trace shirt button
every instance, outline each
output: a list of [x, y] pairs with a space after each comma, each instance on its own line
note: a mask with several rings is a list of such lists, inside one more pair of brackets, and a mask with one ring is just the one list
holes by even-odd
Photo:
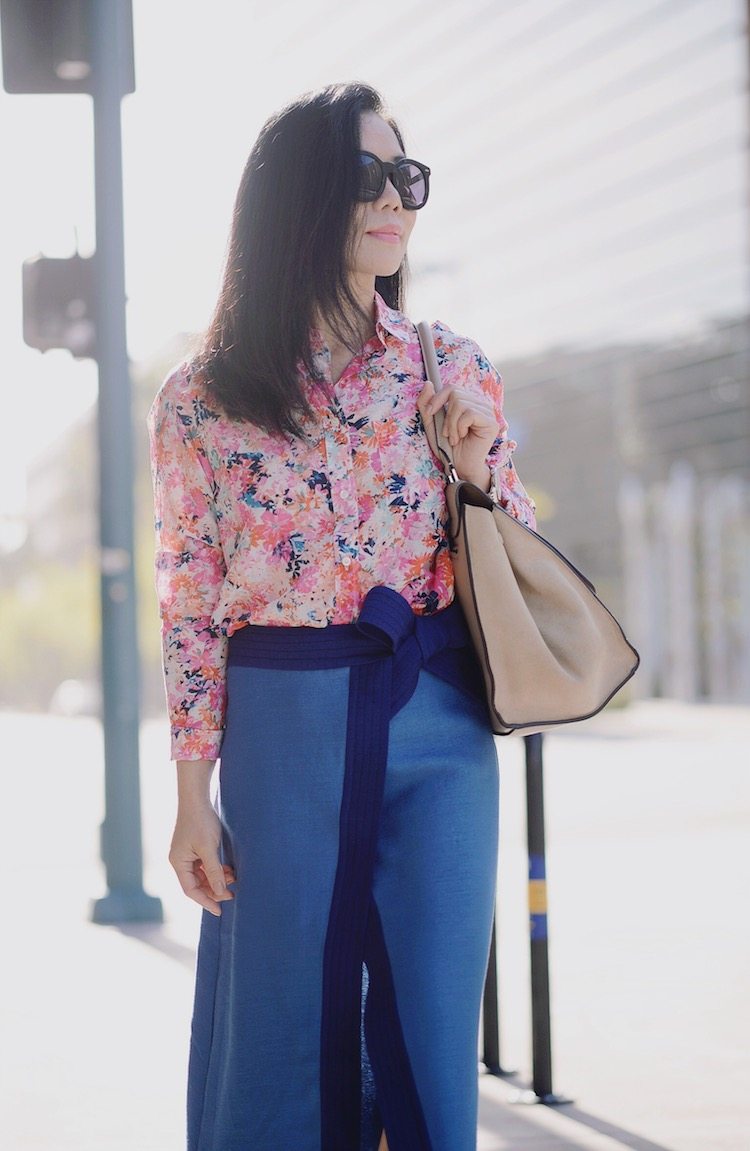
[[344, 567], [349, 567], [351, 563], [351, 556], [347, 553], [343, 555], [343, 556], [341, 561]]

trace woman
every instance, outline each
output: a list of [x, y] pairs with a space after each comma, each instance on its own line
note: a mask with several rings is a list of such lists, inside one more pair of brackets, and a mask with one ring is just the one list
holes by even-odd
[[[464, 622], [454, 598], [442, 474], [423, 429], [441, 406], [459, 474], [495, 494], [514, 515], [534, 527], [534, 509], [514, 470], [502, 405], [502, 382], [477, 345], [438, 323], [433, 328], [446, 387], [437, 396], [425, 377], [415, 328], [402, 310], [407, 241], [429, 192], [429, 168], [406, 157], [402, 136], [374, 89], [345, 83], [304, 95], [267, 122], [251, 152], [239, 187], [219, 301], [199, 350], [167, 376], [149, 414], [157, 532], [157, 585], [161, 609], [164, 665], [178, 787], [178, 813], [169, 857], [185, 893], [203, 907], [187, 1087], [189, 1151], [467, 1151], [476, 1147], [478, 1023], [492, 924], [497, 858], [497, 763]], [[215, 761], [220, 761], [216, 807], [209, 793]]]

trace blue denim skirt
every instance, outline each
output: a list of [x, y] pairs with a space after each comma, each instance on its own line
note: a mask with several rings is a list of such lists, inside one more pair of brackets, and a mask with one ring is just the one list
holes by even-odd
[[407, 701], [376, 730], [365, 726], [353, 748], [351, 732], [360, 710], [381, 688], [366, 679], [353, 691], [354, 666], [257, 666], [232, 660], [230, 638], [227, 720], [219, 767], [219, 810], [223, 827], [222, 856], [235, 870], [234, 900], [223, 903], [220, 918], [203, 912], [198, 953], [188, 1081], [188, 1150], [202, 1151], [375, 1151], [384, 1128], [391, 1151], [476, 1151], [479, 1025], [494, 906], [498, 848], [498, 766], [483, 701], [420, 666]]

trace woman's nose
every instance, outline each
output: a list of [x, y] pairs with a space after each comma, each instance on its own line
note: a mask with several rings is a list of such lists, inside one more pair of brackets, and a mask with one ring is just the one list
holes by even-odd
[[395, 207], [402, 208], [402, 203], [401, 198], [397, 190], [390, 177], [388, 177], [381, 197], [382, 200], [386, 200]]

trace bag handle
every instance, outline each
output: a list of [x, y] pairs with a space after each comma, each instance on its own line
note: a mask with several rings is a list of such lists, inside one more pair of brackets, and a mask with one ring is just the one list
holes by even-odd
[[[455, 482], [459, 478], [454, 465], [452, 449], [448, 440], [443, 434], [444, 410], [440, 409], [433, 418], [431, 426], [424, 426], [431, 447], [436, 456], [441, 460], [448, 482]], [[432, 326], [426, 321], [421, 321], [416, 325], [427, 377], [433, 383], [436, 393], [442, 390], [442, 382], [435, 347]]]

